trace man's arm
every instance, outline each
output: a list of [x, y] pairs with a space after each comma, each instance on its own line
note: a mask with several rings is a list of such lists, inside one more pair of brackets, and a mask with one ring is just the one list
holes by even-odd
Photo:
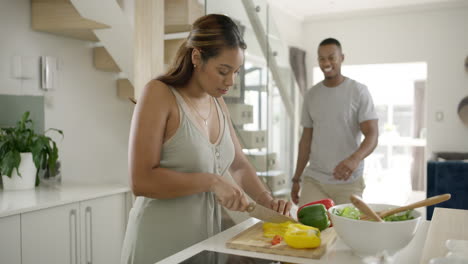
[[300, 178], [309, 160], [310, 150], [313, 134], [313, 128], [304, 128], [303, 131], [299, 144], [298, 155], [296, 169], [293, 179], [293, 181], [300, 181]]
[[378, 141], [378, 120], [368, 120], [360, 123], [360, 129], [364, 136], [364, 139], [361, 143], [359, 147], [351, 156], [339, 163], [335, 169], [333, 174], [336, 179], [343, 180], [347, 180], [358, 166], [361, 161], [373, 152], [377, 145]]
[[293, 186], [291, 192], [291, 196], [293, 203], [297, 204], [299, 200], [299, 195], [298, 195], [300, 187], [300, 183], [301, 179], [300, 178], [309, 160], [310, 150], [313, 134], [313, 128], [304, 128], [299, 144], [298, 156], [295, 174], [292, 180], [293, 182]]

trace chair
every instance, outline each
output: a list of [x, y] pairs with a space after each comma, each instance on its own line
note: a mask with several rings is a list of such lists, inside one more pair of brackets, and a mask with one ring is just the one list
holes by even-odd
[[468, 153], [458, 153], [442, 152], [440, 153], [435, 153], [434, 160], [428, 161], [427, 166], [427, 197], [433, 196], [446, 193], [450, 193], [452, 196], [450, 200], [436, 205], [427, 207], [427, 212], [426, 216], [427, 220], [431, 220], [435, 206], [446, 208], [463, 209], [468, 210]]

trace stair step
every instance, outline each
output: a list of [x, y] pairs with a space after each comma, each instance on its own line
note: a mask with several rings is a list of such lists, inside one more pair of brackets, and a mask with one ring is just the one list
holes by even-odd
[[188, 32], [169, 33], [164, 35], [164, 39], [167, 40], [182, 39], [186, 39], [188, 36], [190, 32], [186, 31]]
[[223, 96], [226, 98], [241, 98], [242, 94], [241, 90], [242, 84], [242, 79], [240, 74], [237, 74], [235, 77], [234, 85], [231, 87], [226, 95]]
[[83, 18], [69, 0], [32, 0], [32, 27], [34, 30], [47, 32], [77, 39], [92, 41], [98, 41], [98, 39], [92, 30], [95, 29], [100, 29], [109, 28], [109, 26], [95, 21]]
[[268, 153], [264, 151], [258, 152], [244, 151], [245, 154], [250, 162], [255, 168], [257, 172], [263, 172], [273, 170], [276, 168], [276, 164], [277, 154], [273, 152]]
[[258, 149], [265, 148], [266, 146], [266, 130], [259, 130], [255, 131], [247, 130], [238, 130], [238, 134], [239, 140], [243, 148], [248, 149]]
[[264, 181], [268, 186], [274, 194], [278, 195], [283, 192], [288, 187], [288, 183], [287, 176], [283, 171], [275, 170], [269, 170], [271, 171], [261, 172], [257, 172], [257, 176], [258, 176], [264, 180]]
[[253, 122], [253, 107], [252, 105], [242, 104], [227, 104], [231, 118], [232, 121], [234, 125], [239, 125], [248, 124]]
[[204, 5], [200, 4], [198, 0], [165, 0], [164, 4], [165, 22], [165, 33], [172, 33], [179, 32], [190, 31], [192, 23], [198, 18], [204, 15]]
[[95, 47], [93, 50], [93, 57], [94, 65], [97, 69], [108, 72], [121, 72], [121, 70], [117, 64], [115, 62], [105, 47]]
[[182, 43], [186, 40], [184, 39], [170, 39], [164, 41], [164, 64], [171, 65], [173, 61], [175, 58], [177, 52]]
[[118, 79], [117, 82], [117, 94], [119, 98], [127, 100], [127, 99], [135, 97], [134, 96], [134, 88], [133, 86], [128, 79]]

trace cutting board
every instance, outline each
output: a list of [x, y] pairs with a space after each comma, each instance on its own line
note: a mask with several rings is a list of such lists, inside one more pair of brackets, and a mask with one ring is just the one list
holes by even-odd
[[309, 258], [314, 259], [320, 259], [325, 254], [327, 249], [335, 240], [337, 236], [334, 228], [328, 228], [321, 233], [321, 244], [318, 248], [312, 249], [295, 249], [290, 247], [283, 241], [279, 244], [275, 245], [271, 245], [272, 238], [263, 237], [263, 231], [262, 226], [263, 222], [259, 222], [235, 236], [225, 243], [227, 248], [237, 249], [265, 253], [288, 256]]
[[427, 264], [431, 258], [443, 257], [449, 252], [445, 245], [446, 240], [451, 239], [468, 240], [468, 210], [452, 209], [442, 208], [436, 207], [433, 214], [424, 246], [420, 264]]

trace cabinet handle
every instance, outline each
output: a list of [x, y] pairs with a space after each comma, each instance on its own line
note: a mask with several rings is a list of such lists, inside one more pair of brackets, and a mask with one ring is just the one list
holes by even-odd
[[77, 227], [77, 214], [75, 209], [71, 209], [69, 217], [70, 231], [70, 263], [73, 264], [78, 264], [78, 256]]
[[92, 264], [92, 259], [93, 251], [92, 253], [93, 248], [92, 243], [92, 209], [89, 205], [85, 210], [85, 229], [86, 243], [85, 247], [86, 261], [87, 264]]

